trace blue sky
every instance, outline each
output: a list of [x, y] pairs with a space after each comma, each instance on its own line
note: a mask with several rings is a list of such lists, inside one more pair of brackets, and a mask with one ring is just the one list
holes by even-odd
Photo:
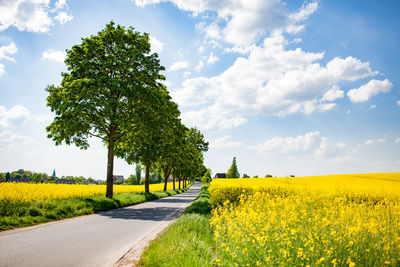
[[[137, 31], [150, 33], [153, 52], [159, 52], [161, 62], [166, 68], [167, 86], [175, 102], [179, 104], [185, 125], [198, 127], [210, 143], [210, 149], [205, 155], [205, 163], [214, 173], [227, 171], [236, 155], [240, 174], [263, 176], [268, 173], [277, 176], [400, 171], [400, 92], [399, 87], [400, 3], [396, 1], [298, 1], [258, 0], [250, 1], [118, 0], [114, 1], [98, 0], [67, 1], [31, 0], [0, 1], [0, 171], [10, 171], [21, 168], [50, 173], [55, 168], [58, 176], [71, 175], [104, 179], [106, 172], [106, 148], [96, 139], [91, 140], [91, 147], [86, 152], [71, 146], [55, 147], [54, 143], [46, 138], [45, 126], [51, 123], [53, 116], [46, 105], [46, 85], [60, 83], [60, 73], [65, 70], [64, 59], [66, 50], [79, 43], [81, 38], [95, 34], [112, 20], [122, 25], [135, 27]], [[114, 173], [126, 176], [134, 172], [134, 168], [117, 159]]]

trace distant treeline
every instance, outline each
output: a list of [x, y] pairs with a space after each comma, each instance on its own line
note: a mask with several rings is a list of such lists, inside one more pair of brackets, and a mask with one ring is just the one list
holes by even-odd
[[[55, 175], [50, 176], [46, 173], [39, 173], [23, 169], [19, 169], [19, 170], [11, 172], [0, 172], [0, 182], [13, 182], [18, 183], [22, 182], [29, 183], [49, 183], [72, 184], [105, 184], [105, 180], [96, 180], [92, 178], [86, 178], [82, 176], [68, 176], [56, 177]], [[136, 170], [136, 174], [131, 174], [128, 178], [124, 179], [122, 184], [131, 185], [137, 185], [144, 184], [144, 180], [141, 175], [140, 167]], [[150, 184], [161, 183], [163, 180], [163, 176], [156, 170], [150, 174]], [[114, 184], [121, 184], [120, 180], [114, 178]]]

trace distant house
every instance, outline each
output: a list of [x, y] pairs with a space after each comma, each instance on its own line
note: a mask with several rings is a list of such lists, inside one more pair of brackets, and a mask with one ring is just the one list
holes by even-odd
[[226, 174], [224, 173], [216, 173], [215, 177], [213, 178], [215, 179], [222, 178], [226, 178]]
[[124, 176], [122, 175], [114, 175], [113, 178], [113, 183], [115, 184], [117, 180], [118, 180], [120, 184], [123, 184], [124, 178]]

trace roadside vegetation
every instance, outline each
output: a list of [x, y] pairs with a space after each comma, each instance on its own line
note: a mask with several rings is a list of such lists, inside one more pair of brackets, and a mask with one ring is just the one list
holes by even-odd
[[[1, 194], [0, 201], [0, 230], [5, 230], [20, 227], [33, 225], [46, 222], [90, 214], [97, 212], [123, 207], [178, 194], [187, 190], [191, 185], [180, 190], [173, 190], [161, 191], [164, 184], [158, 184], [159, 190], [148, 193], [143, 192], [143, 186], [140, 186], [142, 192], [130, 193], [115, 193], [112, 199], [103, 196], [104, 188], [99, 188], [100, 193], [83, 196], [78, 196], [74, 195], [67, 198], [51, 198], [35, 199], [23, 200], [24, 195], [18, 194], [22, 199], [5, 198]], [[48, 185], [53, 187], [62, 186], [65, 191], [65, 187], [76, 187], [89, 188], [102, 187], [97, 185], [92, 186], [76, 185]], [[16, 186], [26, 186], [29, 184], [14, 184]], [[12, 184], [2, 183], [0, 186], [7, 186]], [[119, 186], [125, 188], [128, 186]], [[72, 192], [71, 190], [66, 192]]]
[[209, 225], [209, 221], [211, 208], [209, 201], [208, 184], [203, 183], [201, 192], [197, 198], [173, 224], [158, 238], [154, 240], [144, 252], [139, 262], [139, 266], [194, 266], [213, 266], [214, 242], [212, 232]]
[[376, 173], [369, 174], [329, 175], [325, 176], [247, 179], [215, 179], [209, 185], [203, 185], [201, 196], [192, 204], [180, 218], [146, 249], [139, 263], [140, 266], [352, 266], [400, 266], [400, 173]]

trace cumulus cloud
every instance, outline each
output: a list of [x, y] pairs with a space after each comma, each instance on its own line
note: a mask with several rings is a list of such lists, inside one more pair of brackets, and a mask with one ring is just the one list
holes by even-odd
[[[173, 3], [180, 9], [190, 12], [195, 16], [211, 11], [215, 13], [214, 17], [206, 16], [200, 26], [210, 38], [219, 39], [223, 38], [227, 42], [242, 46], [247, 45], [255, 41], [259, 37], [267, 32], [278, 31], [291, 33], [295, 33], [304, 29], [304, 25], [300, 24], [318, 9], [318, 2], [316, 1], [305, 4], [297, 10], [293, 12], [289, 11], [286, 4], [279, 0], [261, 0], [249, 1], [245, 0], [233, 1], [228, 0], [216, 1], [203, 0], [195, 1], [169, 0]], [[135, 0], [136, 5], [141, 6], [149, 5], [168, 1], [166, 0]]]
[[400, 105], [400, 101], [399, 99], [396, 103], [399, 107]]
[[66, 1], [61, 0], [52, 5], [50, 0], [9, 0], [4, 0], [0, 6], [0, 32], [12, 26], [21, 31], [40, 32], [48, 32], [53, 23], [53, 19], [58, 19], [62, 24], [73, 18], [64, 12], [58, 12], [56, 17], [54, 15], [56, 10], [67, 9]]
[[48, 122], [51, 120], [51, 116], [46, 114], [38, 115], [31, 114], [31, 111], [27, 108], [23, 106], [19, 105], [16, 105], [10, 109], [8, 109], [4, 106], [0, 106], [0, 127], [7, 127], [14, 126], [27, 123], [28, 122], [37, 123], [41, 123]]
[[333, 88], [326, 92], [323, 96], [321, 100], [322, 101], [333, 101], [339, 98], [343, 98], [344, 96], [344, 91], [343, 91], [338, 87], [340, 86], [334, 85]]
[[196, 71], [200, 71], [204, 66], [204, 63], [201, 59], [198, 63], [198, 64], [195, 68]]
[[59, 62], [64, 62], [65, 58], [66, 58], [66, 54], [64, 51], [60, 51], [52, 49], [47, 49], [49, 50], [44, 51], [42, 55], [42, 59], [47, 60], [49, 60]]
[[65, 12], [59, 12], [57, 16], [54, 17], [54, 19], [55, 19], [61, 23], [62, 24], [64, 24], [72, 20], [73, 18], [73, 16], [71, 15], [69, 15]]
[[217, 138], [211, 141], [210, 142], [210, 148], [222, 148], [233, 147], [237, 147], [242, 146], [242, 143], [240, 142], [231, 141], [231, 136], [227, 135], [220, 138]]
[[10, 56], [11, 55], [17, 53], [18, 50], [14, 42], [12, 42], [8, 45], [0, 46], [0, 60], [4, 59], [7, 60], [15, 62], [15, 59]]
[[150, 36], [150, 40], [151, 50], [153, 53], [159, 53], [163, 50], [164, 44], [165, 43], [163, 43], [155, 37], [154, 36]]
[[171, 71], [174, 71], [184, 69], [188, 67], [189, 66], [189, 62], [187, 61], [177, 61], [179, 62], [174, 62], [170, 68]]
[[380, 93], [386, 93], [390, 92], [390, 91], [393, 86], [393, 84], [387, 79], [383, 80], [383, 81], [372, 79], [366, 84], [356, 89], [351, 89], [347, 94], [351, 101], [355, 103], [360, 102], [364, 102], [371, 98], [371, 97]]
[[[327, 112], [335, 107], [337, 103], [328, 103], [344, 96], [344, 92], [339, 88], [338, 84], [354, 81], [378, 74], [371, 69], [369, 62], [363, 62], [353, 57], [341, 58], [335, 57], [324, 66], [318, 62], [324, 58], [324, 53], [306, 52], [299, 48], [291, 50], [285, 48], [287, 41], [281, 34], [274, 34], [264, 40], [262, 46], [252, 46], [248, 56], [239, 56], [231, 66], [219, 75], [208, 78], [204, 77], [188, 78], [182, 83], [182, 87], [172, 92], [173, 98], [180, 106], [190, 108], [190, 114], [187, 118], [193, 118], [201, 117], [205, 121], [204, 125], [208, 127], [212, 124], [217, 126], [227, 124], [215, 122], [215, 114], [225, 114], [230, 118], [236, 118], [238, 123], [230, 125], [240, 125], [246, 121], [245, 116], [260, 114], [278, 116], [284, 116], [300, 112], [306, 114], [317, 112]], [[195, 115], [197, 111], [200, 115]]]
[[207, 60], [207, 64], [210, 65], [211, 65], [219, 61], [219, 58], [212, 53], [211, 53], [208, 58]]
[[294, 137], [276, 137], [266, 140], [264, 143], [248, 147], [251, 149], [255, 149], [258, 153], [263, 154], [267, 153], [278, 154], [290, 154], [292, 155], [301, 153], [304, 154], [309, 154], [320, 157], [327, 156], [332, 156], [337, 155], [340, 150], [346, 147], [346, 144], [341, 142], [334, 143], [333, 141], [326, 137], [321, 136], [319, 132], [315, 131], [316, 132], [309, 132], [305, 134]]
[[[0, 60], [6, 60], [10, 61], [15, 62], [15, 59], [9, 55], [12, 55], [16, 53], [17, 53], [18, 50], [14, 42], [12, 42], [8, 45], [0, 46]], [[6, 72], [4, 64], [1, 64], [0, 62], [0, 76], [1, 76]]]
[[0, 126], [6, 127], [18, 124], [24, 123], [28, 120], [31, 115], [30, 110], [21, 105], [17, 105], [12, 108], [7, 110], [7, 108], [3, 106], [0, 106]]
[[395, 143], [400, 143], [400, 137], [395, 139]]

